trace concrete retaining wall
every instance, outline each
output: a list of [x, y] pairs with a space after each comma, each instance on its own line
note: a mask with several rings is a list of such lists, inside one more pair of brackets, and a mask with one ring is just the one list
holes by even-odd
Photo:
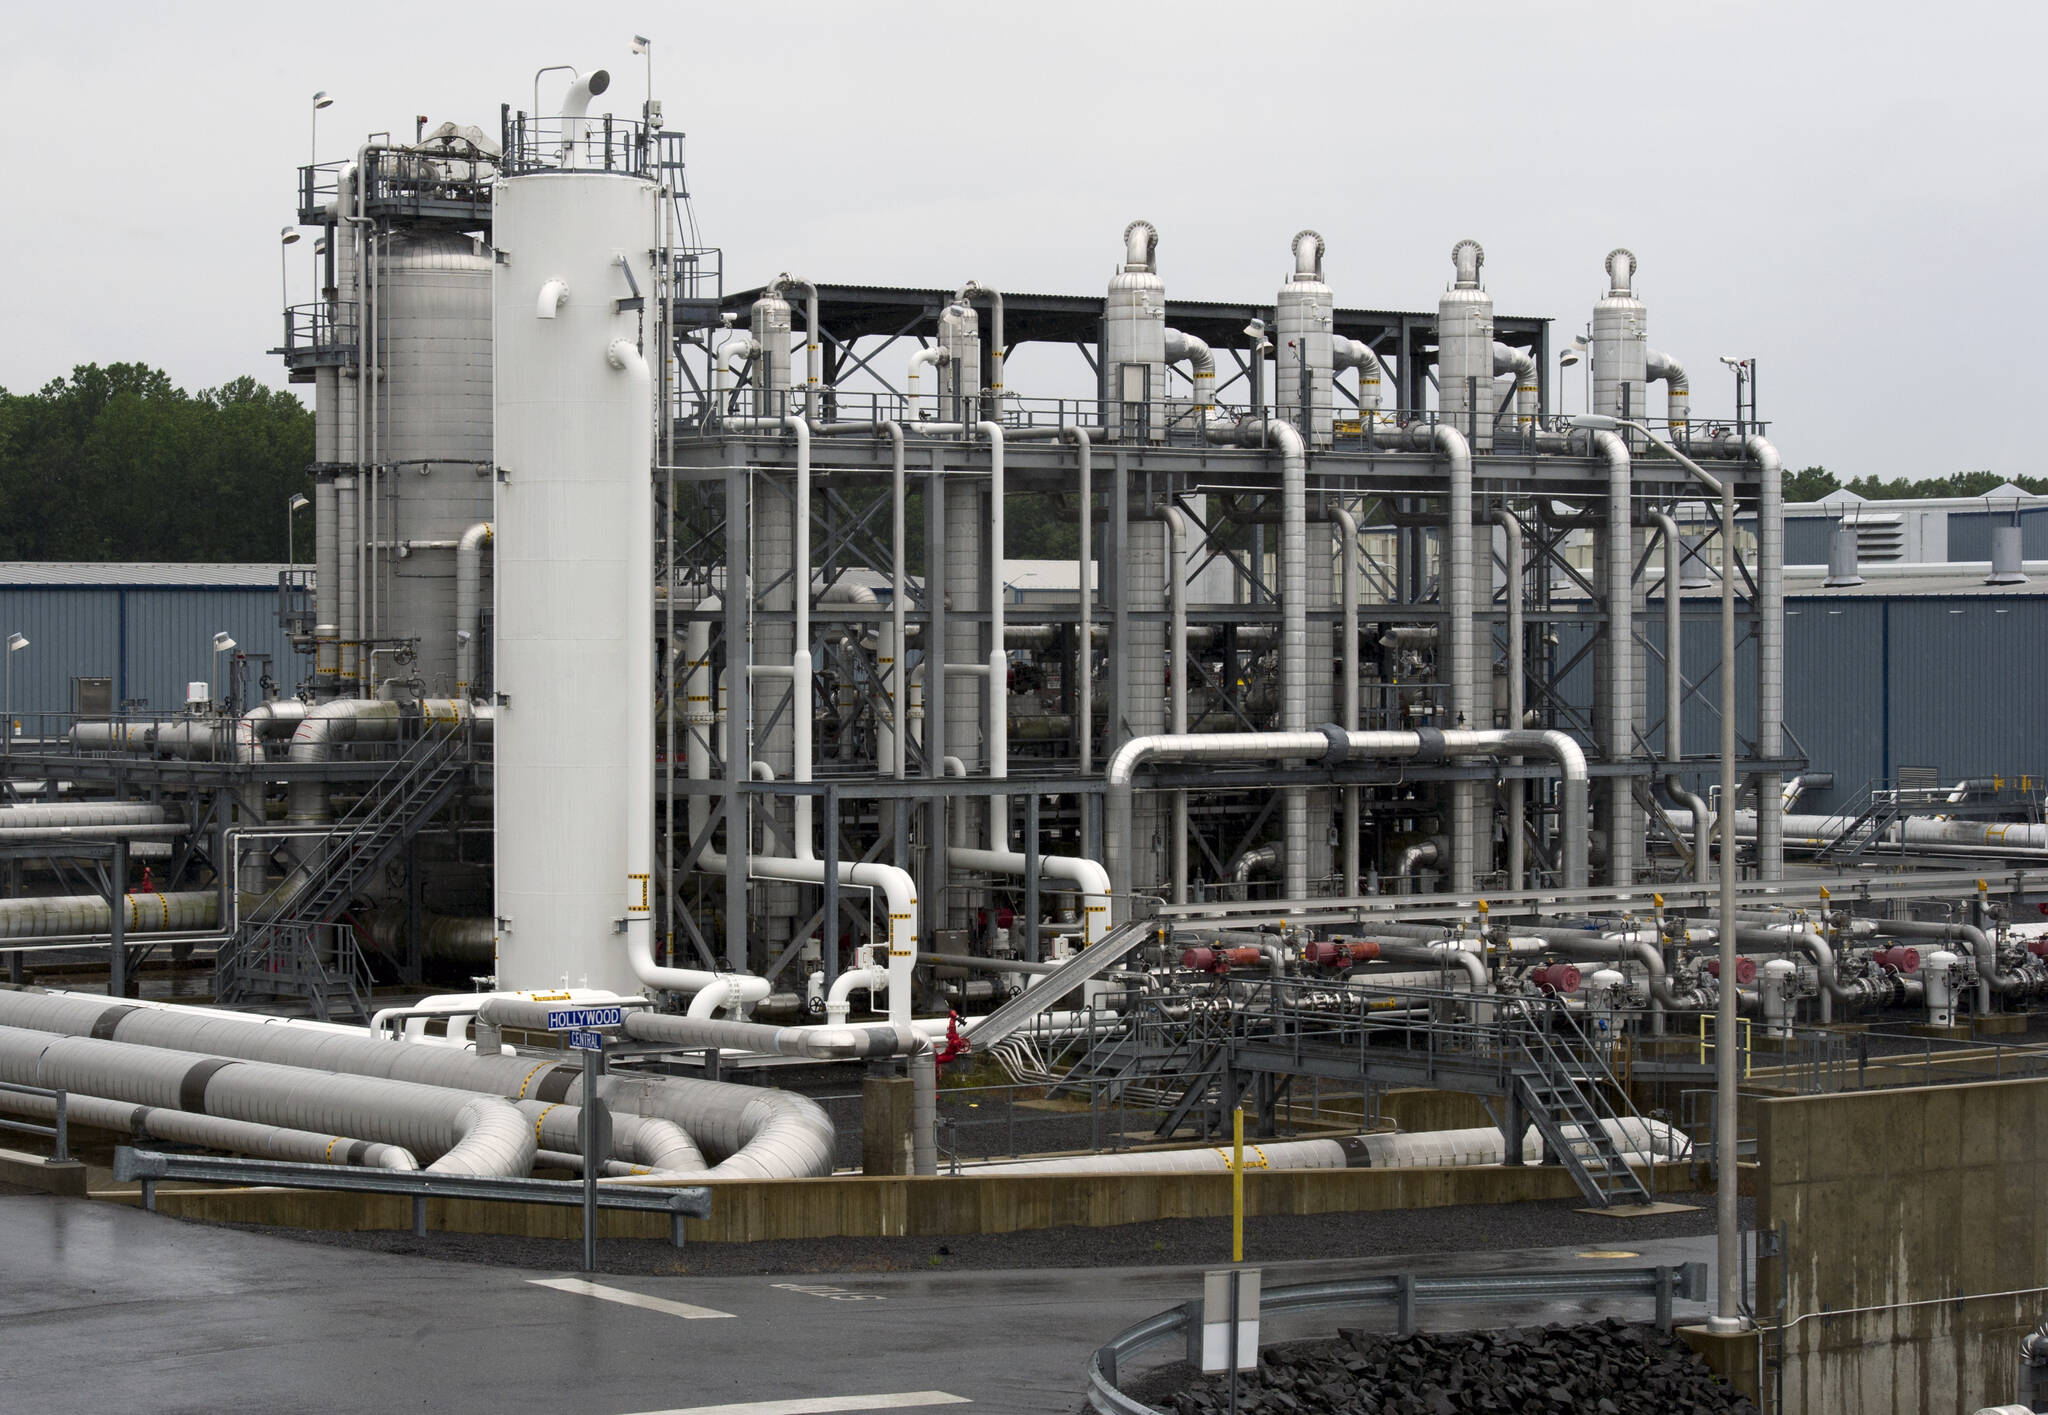
[[1765, 1358], [1775, 1351], [1781, 1321], [1785, 1353], [1782, 1407], [1771, 1369], [1762, 1371], [1764, 1407], [1813, 1415], [1864, 1415], [1879, 1410], [1919, 1415], [1960, 1415], [2016, 1399], [2018, 1339], [2048, 1311], [2048, 1102], [2048, 1079], [1777, 1099], [1759, 1105], [1760, 1176], [1757, 1223], [1763, 1233], [1785, 1224], [1786, 1254], [1760, 1263], [1756, 1298]]

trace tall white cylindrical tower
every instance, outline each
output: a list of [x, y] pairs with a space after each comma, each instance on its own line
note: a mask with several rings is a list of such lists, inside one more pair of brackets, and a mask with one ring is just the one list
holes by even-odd
[[1151, 442], [1165, 440], [1165, 288], [1156, 266], [1157, 230], [1147, 221], [1132, 221], [1125, 230], [1126, 258], [1108, 286], [1102, 347], [1106, 433], [1113, 438], [1143, 437]]
[[1323, 279], [1324, 240], [1317, 231], [1303, 230], [1293, 238], [1295, 269], [1276, 295], [1275, 359], [1276, 375], [1272, 401], [1282, 419], [1297, 425], [1314, 449], [1330, 447], [1333, 435], [1333, 372], [1332, 339], [1334, 295]]
[[[1632, 290], [1632, 282], [1638, 260], [1627, 248], [1615, 248], [1605, 259], [1609, 288], [1594, 307], [1592, 323], [1593, 412], [1647, 421], [1647, 336], [1645, 307]], [[1627, 429], [1622, 431], [1632, 447], [1641, 448], [1641, 435]]]
[[948, 305], [939, 316], [938, 345], [949, 357], [938, 369], [938, 418], [952, 421], [957, 417], [972, 422], [980, 419], [981, 365], [982, 345], [978, 312], [970, 305], [957, 301]]
[[1453, 285], [1440, 296], [1438, 318], [1439, 418], [1467, 436], [1474, 451], [1490, 450], [1493, 441], [1494, 405], [1493, 297], [1482, 287], [1483, 249], [1477, 241], [1463, 239], [1451, 251], [1456, 274]]
[[653, 831], [652, 400], [635, 293], [656, 290], [651, 254], [658, 241], [656, 184], [626, 173], [546, 171], [500, 178], [494, 194], [496, 394], [495, 634], [497, 709], [495, 727], [497, 985], [519, 990], [571, 985], [638, 991], [627, 949], [653, 929]]
[[796, 409], [789, 396], [791, 373], [792, 312], [789, 303], [775, 289], [769, 289], [757, 298], [750, 309], [750, 334], [758, 346], [751, 380], [754, 391], [752, 402], [756, 416], [781, 416]]

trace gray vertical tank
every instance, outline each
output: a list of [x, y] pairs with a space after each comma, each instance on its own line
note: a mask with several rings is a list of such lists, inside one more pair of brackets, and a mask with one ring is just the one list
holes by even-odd
[[1469, 239], [1458, 242], [1451, 252], [1456, 274], [1453, 284], [1440, 296], [1437, 328], [1438, 352], [1439, 411], [1441, 420], [1467, 435], [1474, 451], [1491, 450], [1494, 420], [1491, 399], [1494, 384], [1493, 299], [1480, 282], [1485, 253], [1479, 243]]
[[[1648, 351], [1645, 307], [1632, 290], [1632, 279], [1637, 267], [1636, 257], [1627, 248], [1615, 248], [1605, 259], [1609, 289], [1594, 307], [1592, 327], [1593, 412], [1645, 421], [1649, 413], [1646, 396]], [[1632, 447], [1641, 448], [1641, 436], [1628, 429], [1622, 431]]]
[[1298, 427], [1314, 449], [1330, 447], [1333, 434], [1333, 367], [1332, 358], [1333, 292], [1323, 279], [1324, 239], [1314, 230], [1302, 230], [1292, 240], [1295, 269], [1276, 296], [1275, 358], [1276, 378], [1271, 400], [1280, 418]]
[[752, 379], [754, 412], [758, 416], [779, 416], [793, 409], [789, 399], [792, 329], [791, 307], [779, 293], [771, 289], [762, 294], [751, 307], [750, 332], [759, 349], [754, 361]]
[[390, 548], [379, 552], [378, 618], [371, 637], [415, 640], [417, 657], [409, 674], [379, 660], [376, 678], [416, 676], [428, 696], [452, 696], [456, 679], [456, 543], [469, 527], [492, 517], [493, 358], [491, 258], [466, 234], [400, 230], [387, 239], [378, 257], [379, 339], [382, 480], [376, 537]]
[[938, 368], [938, 416], [943, 420], [978, 421], [982, 346], [978, 312], [968, 304], [957, 301], [948, 305], [939, 316], [938, 345], [949, 356]]
[[1157, 230], [1148, 222], [1137, 219], [1124, 228], [1125, 261], [1111, 281], [1107, 295], [1102, 350], [1106, 433], [1113, 438], [1142, 438], [1156, 442], [1165, 438], [1165, 287], [1156, 269]]

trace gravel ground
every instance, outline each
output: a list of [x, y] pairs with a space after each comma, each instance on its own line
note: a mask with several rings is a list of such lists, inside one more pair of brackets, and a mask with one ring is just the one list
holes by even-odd
[[[1218, 1262], [1230, 1249], [1229, 1219], [1187, 1219], [1098, 1228], [1066, 1228], [997, 1235], [831, 1238], [733, 1243], [692, 1242], [681, 1253], [659, 1240], [607, 1240], [599, 1245], [599, 1271], [614, 1274], [684, 1274], [704, 1276], [1097, 1267], [1182, 1266]], [[1714, 1230], [1710, 1196], [1698, 1196], [1706, 1203], [1696, 1211], [1625, 1219], [1578, 1212], [1578, 1201], [1311, 1215], [1258, 1216], [1246, 1220], [1246, 1259], [1256, 1262], [1442, 1253], [1579, 1244], [1608, 1248], [1651, 1240], [1704, 1235]], [[329, 1246], [539, 1269], [575, 1268], [581, 1261], [581, 1241], [434, 1233], [421, 1240], [406, 1232], [339, 1233], [225, 1225]]]

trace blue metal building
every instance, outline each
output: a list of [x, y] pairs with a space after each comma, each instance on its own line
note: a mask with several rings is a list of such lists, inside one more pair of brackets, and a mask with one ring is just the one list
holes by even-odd
[[[19, 632], [30, 645], [9, 655], [10, 704], [16, 716], [93, 710], [97, 698], [117, 712], [125, 705], [142, 714], [171, 713], [184, 707], [186, 683], [209, 680], [215, 672], [214, 635], [225, 631], [249, 660], [252, 686], [260, 670], [253, 660], [268, 655], [270, 675], [289, 693], [309, 669], [279, 624], [279, 577], [288, 567], [268, 564], [139, 564], [21, 562], [0, 564], [0, 639]], [[24, 719], [24, 733], [36, 730]]]

